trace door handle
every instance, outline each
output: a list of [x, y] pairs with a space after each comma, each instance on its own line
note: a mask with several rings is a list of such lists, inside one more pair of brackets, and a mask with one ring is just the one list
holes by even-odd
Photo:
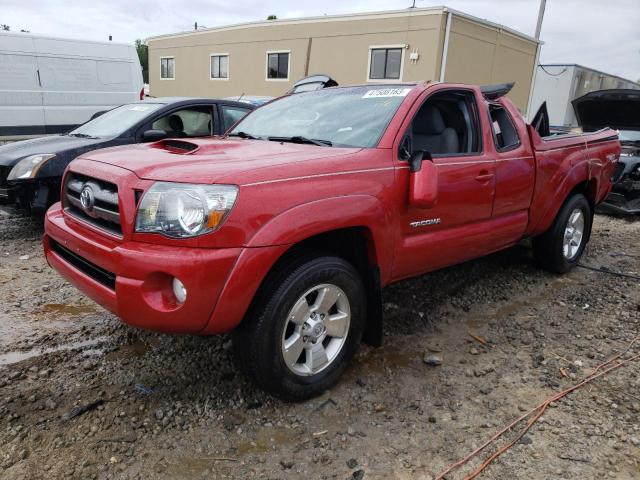
[[490, 173], [482, 173], [475, 177], [475, 179], [479, 182], [486, 182], [491, 180], [494, 176], [494, 174]]

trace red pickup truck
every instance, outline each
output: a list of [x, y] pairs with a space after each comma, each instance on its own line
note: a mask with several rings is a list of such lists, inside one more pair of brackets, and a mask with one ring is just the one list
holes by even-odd
[[69, 165], [63, 181], [61, 201], [47, 211], [44, 246], [48, 263], [87, 295], [131, 325], [158, 331], [206, 335], [234, 331], [233, 345], [240, 367], [261, 387], [284, 398], [301, 399], [316, 395], [334, 384], [362, 340], [379, 345], [382, 331], [381, 288], [390, 283], [504, 249], [531, 237], [535, 257], [545, 268], [564, 273], [577, 264], [590, 237], [594, 207], [608, 195], [611, 175], [620, 153], [620, 144], [613, 130], [542, 138], [505, 96], [509, 87], [483, 88], [468, 85], [427, 82], [339, 87], [283, 97], [252, 112], [220, 139], [183, 139], [99, 150], [84, 154]]

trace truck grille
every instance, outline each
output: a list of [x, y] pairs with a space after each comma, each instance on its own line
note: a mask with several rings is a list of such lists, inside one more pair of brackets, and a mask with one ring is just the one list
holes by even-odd
[[64, 190], [64, 203], [65, 211], [75, 217], [100, 229], [119, 236], [122, 234], [117, 186], [115, 184], [76, 173], [71, 171], [67, 177]]

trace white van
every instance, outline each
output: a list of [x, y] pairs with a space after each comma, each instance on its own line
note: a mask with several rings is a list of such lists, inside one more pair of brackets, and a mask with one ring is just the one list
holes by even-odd
[[0, 32], [0, 140], [15, 140], [65, 132], [89, 120], [94, 114], [123, 104], [142, 99], [144, 95], [141, 66], [134, 46], [109, 42], [95, 42], [35, 36], [30, 34], [7, 32]]

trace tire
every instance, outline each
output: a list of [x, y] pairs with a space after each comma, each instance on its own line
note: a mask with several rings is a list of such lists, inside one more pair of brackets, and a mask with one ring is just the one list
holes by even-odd
[[[233, 340], [234, 355], [241, 370], [257, 385], [268, 392], [285, 400], [302, 400], [317, 396], [335, 384], [359, 346], [364, 328], [366, 316], [366, 296], [362, 279], [354, 267], [342, 258], [307, 252], [281, 262], [265, 280], [242, 324], [235, 330]], [[322, 349], [326, 355], [326, 364], [322, 355]]]
[[593, 217], [590, 205], [585, 196], [581, 194], [573, 194], [565, 203], [557, 215], [553, 223], [547, 232], [533, 239], [533, 249], [534, 257], [539, 265], [550, 271], [558, 273], [566, 273], [575, 267], [579, 262], [590, 236]]

